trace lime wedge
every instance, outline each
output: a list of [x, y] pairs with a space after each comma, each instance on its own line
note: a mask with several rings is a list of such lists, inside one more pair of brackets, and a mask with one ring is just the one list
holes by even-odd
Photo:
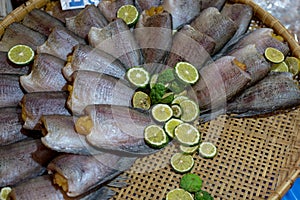
[[138, 108], [146, 110], [150, 109], [151, 103], [150, 96], [145, 93], [141, 91], [136, 91], [138, 92], [135, 92], [133, 96], [132, 103], [134, 108]]
[[271, 71], [276, 72], [289, 72], [289, 70], [288, 65], [284, 62], [280, 62], [282, 63], [273, 63], [271, 69]]
[[197, 145], [200, 141], [200, 134], [198, 130], [192, 125], [187, 123], [182, 123], [175, 128], [174, 133], [175, 136], [178, 141], [182, 144], [186, 146], [193, 146]]
[[8, 200], [9, 199], [9, 195], [12, 190], [10, 187], [4, 187], [1, 189], [0, 196], [0, 200]]
[[133, 67], [128, 70], [126, 74], [127, 79], [135, 86], [140, 87], [145, 87], [149, 82], [149, 78], [150, 80], [149, 74], [144, 68], [138, 67]]
[[173, 111], [173, 116], [177, 118], [180, 118], [182, 113], [181, 107], [179, 105], [173, 104], [175, 105], [171, 105], [171, 107]]
[[138, 19], [139, 15], [138, 11], [136, 7], [132, 5], [124, 5], [120, 7], [117, 12], [117, 18], [120, 18], [124, 20], [127, 25], [132, 25], [136, 23]]
[[172, 92], [167, 92], [169, 93], [165, 93], [162, 97], [161, 101], [159, 102], [166, 104], [167, 104], [171, 103], [174, 99], [174, 93]]
[[280, 62], [284, 61], [284, 54], [280, 51], [277, 49], [272, 47], [268, 47], [267, 49], [266, 47], [265, 53], [264, 53], [267, 60], [268, 60], [273, 63], [282, 63]]
[[202, 179], [196, 174], [190, 173], [184, 174], [180, 181], [180, 188], [181, 188], [191, 193], [194, 193], [200, 191], [202, 186]]
[[213, 143], [209, 142], [202, 142], [199, 147], [199, 153], [202, 157], [207, 158], [214, 158], [212, 157], [216, 156], [217, 152], [217, 148], [216, 147]]
[[192, 195], [188, 192], [183, 189], [174, 189], [169, 192], [168, 192], [166, 196], [166, 200], [192, 200], [194, 199]]
[[172, 167], [176, 172], [183, 173], [190, 171], [193, 168], [194, 164], [194, 160], [192, 156], [187, 154], [179, 153], [175, 153], [171, 158], [171, 165]]
[[161, 148], [165, 146], [168, 142], [168, 138], [165, 132], [160, 126], [156, 125], [150, 125], [145, 128], [144, 133], [145, 142], [150, 146], [154, 148]]
[[208, 192], [201, 190], [195, 193], [195, 200], [214, 200], [214, 199]]
[[300, 60], [298, 58], [294, 57], [287, 57], [285, 60], [285, 62], [287, 65], [289, 69], [289, 71], [295, 75], [297, 75], [299, 73], [300, 69]]
[[151, 76], [150, 83], [150, 89], [152, 89], [157, 82], [158, 76], [158, 74], [154, 74]]
[[175, 68], [175, 72], [179, 79], [186, 83], [193, 84], [197, 82], [199, 78], [199, 74], [197, 69], [194, 66], [189, 63], [185, 62], [180, 62], [176, 64]]
[[158, 122], [165, 122], [169, 120], [173, 115], [173, 111], [171, 107], [169, 105], [165, 104], [157, 104], [152, 108], [151, 113], [153, 118]]
[[199, 148], [199, 145], [189, 147], [189, 146], [180, 145], [179, 147], [182, 152], [186, 154], [192, 154], [196, 152]]
[[34, 56], [34, 52], [29, 46], [23, 45], [16, 45], [9, 50], [8, 55], [8, 59], [12, 62], [16, 64], [21, 65], [27, 64], [33, 60]]
[[189, 99], [188, 100], [184, 100], [179, 104], [181, 108], [182, 111], [181, 120], [185, 122], [191, 122], [195, 120], [199, 115], [199, 107], [197, 103]]
[[169, 120], [165, 123], [165, 124], [164, 128], [166, 133], [167, 133], [169, 137], [174, 138], [174, 131], [177, 126], [183, 123], [182, 121], [178, 119], [173, 118]]
[[189, 99], [187, 96], [179, 96], [175, 97], [175, 98], [172, 102], [172, 104], [178, 104], [178, 105], [183, 101]]

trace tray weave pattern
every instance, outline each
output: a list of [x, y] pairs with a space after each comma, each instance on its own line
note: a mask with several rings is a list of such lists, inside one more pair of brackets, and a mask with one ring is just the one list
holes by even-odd
[[[263, 118], [252, 118], [236, 119], [226, 115], [221, 116], [214, 120], [198, 126], [202, 134], [202, 139], [208, 141], [214, 142], [218, 148], [218, 153], [216, 157], [212, 159], [202, 159], [199, 155], [195, 155], [195, 165], [192, 172], [200, 175], [203, 180], [203, 189], [208, 191], [217, 199], [279, 199], [286, 193], [300, 173], [300, 108], [291, 111]], [[171, 144], [162, 151], [152, 155], [138, 159], [134, 165], [129, 170], [123, 173], [128, 177], [128, 186], [120, 189], [113, 188], [117, 193], [113, 199], [164, 199], [167, 192], [175, 188], [179, 188], [179, 182], [182, 175], [174, 172], [169, 165], [169, 161], [172, 155], [179, 150], [177, 144]], [[276, 33], [282, 36], [289, 45], [293, 55], [300, 58], [300, 48], [298, 44], [291, 35], [279, 21], [260, 7], [250, 0], [233, 0], [232, 2], [248, 4], [253, 8], [256, 18], [265, 26], [273, 28]], [[16, 9], [0, 22], [0, 37], [8, 25], [16, 21], [21, 21], [28, 12], [35, 8], [40, 8], [46, 5], [50, 0], [30, 0], [25, 4]]]

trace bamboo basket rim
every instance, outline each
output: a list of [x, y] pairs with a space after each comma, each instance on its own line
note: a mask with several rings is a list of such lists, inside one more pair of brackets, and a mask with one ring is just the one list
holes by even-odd
[[[300, 47], [298, 43], [291, 34], [281, 23], [281, 22], [254, 2], [251, 0], [228, 0], [228, 2], [233, 3], [239, 3], [246, 4], [252, 7], [255, 17], [268, 27], [273, 29], [275, 33], [282, 36], [289, 46], [291, 51], [291, 54], [296, 57], [300, 58]], [[27, 14], [32, 10], [36, 8], [39, 9], [45, 6], [45, 5], [52, 0], [28, 0], [27, 2], [15, 9], [4, 18], [0, 23], [0, 39], [3, 34], [6, 28], [12, 23], [21, 21], [25, 16]], [[279, 199], [285, 195], [287, 191], [291, 188], [296, 179], [300, 176], [300, 157], [294, 167], [290, 171], [288, 175], [270, 196], [268, 199], [275, 200]]]

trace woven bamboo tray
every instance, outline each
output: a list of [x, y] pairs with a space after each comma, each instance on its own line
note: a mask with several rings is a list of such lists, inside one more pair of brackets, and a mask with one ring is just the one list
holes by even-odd
[[[300, 107], [292, 111], [263, 118], [255, 118], [235, 119], [228, 116], [222, 116], [214, 120], [204, 124], [198, 125], [204, 140], [208, 140], [214, 142], [218, 148], [218, 155], [212, 159], [203, 159], [199, 156], [195, 154], [195, 165], [192, 172], [200, 175], [203, 180], [203, 189], [211, 193], [217, 199], [280, 199], [290, 188], [295, 180], [300, 174]], [[172, 189], [179, 187], [179, 182], [182, 175], [174, 172], [169, 165], [169, 160], [173, 153], [179, 151], [175, 145], [170, 145], [159, 153], [138, 159], [132, 168], [123, 173], [129, 177], [127, 188], [114, 189], [117, 193], [113, 199], [164, 199], [166, 193]], [[250, 0], [233, 0], [233, 2], [248, 4], [253, 8], [255, 14], [255, 18], [267, 27], [273, 28], [275, 32], [283, 37], [290, 47], [292, 55], [300, 58], [300, 47], [289, 32], [279, 21], [256, 4]], [[40, 8], [46, 5], [50, 0], [31, 0], [11, 12], [0, 24], [0, 37], [8, 25], [14, 22], [22, 20], [26, 14], [34, 8]]]

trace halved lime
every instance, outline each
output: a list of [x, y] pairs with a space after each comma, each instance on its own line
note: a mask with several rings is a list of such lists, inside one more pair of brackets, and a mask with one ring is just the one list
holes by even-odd
[[289, 69], [289, 71], [295, 75], [297, 75], [299, 73], [300, 69], [300, 60], [298, 58], [294, 57], [287, 57], [285, 60], [285, 62], [287, 65]]
[[34, 56], [34, 52], [31, 48], [31, 47], [24, 45], [16, 45], [11, 48], [8, 53], [8, 59], [12, 62], [16, 64], [21, 65], [27, 64], [33, 60]]
[[152, 117], [158, 122], [165, 122], [169, 120], [173, 115], [173, 111], [171, 107], [169, 105], [165, 104], [157, 104], [154, 106], [153, 107], [151, 111]]
[[192, 200], [194, 199], [192, 195], [188, 192], [183, 189], [177, 188], [179, 189], [174, 189], [167, 193], [166, 198], [166, 200]]
[[3, 187], [1, 190], [0, 195], [0, 199], [3, 200], [8, 200], [9, 198], [8, 199], [10, 192], [13, 190], [9, 187]]
[[199, 107], [197, 103], [196, 102], [189, 99], [185, 100], [184, 100], [179, 104], [181, 108], [182, 112], [181, 118], [180, 119], [185, 122], [191, 122], [195, 120], [199, 115]]
[[289, 72], [289, 69], [286, 63], [284, 62], [280, 62], [282, 63], [273, 63], [271, 69], [271, 71], [276, 72]]
[[117, 12], [117, 18], [120, 18], [124, 20], [127, 25], [131, 25], [135, 23], [138, 19], [139, 15], [138, 11], [136, 7], [132, 5], [124, 5], [120, 7]]
[[217, 152], [217, 148], [216, 147], [213, 143], [209, 142], [202, 142], [199, 147], [199, 153], [202, 157], [207, 158], [214, 158], [212, 157], [216, 156]]
[[193, 168], [194, 164], [194, 160], [192, 156], [187, 154], [179, 153], [175, 153], [171, 158], [171, 165], [172, 167], [176, 172], [183, 173], [190, 171]]
[[151, 100], [148, 94], [145, 93], [141, 91], [136, 91], [138, 92], [135, 92], [132, 99], [132, 103], [134, 108], [140, 108], [146, 110], [150, 109], [151, 104]]
[[145, 128], [144, 133], [145, 142], [150, 146], [154, 148], [161, 148], [167, 144], [168, 142], [168, 138], [164, 130], [160, 126], [156, 125], [150, 125]]
[[166, 133], [167, 133], [169, 137], [174, 138], [174, 131], [177, 126], [183, 123], [184, 122], [178, 119], [173, 118], [169, 120], [165, 123], [165, 124], [164, 128]]
[[202, 187], [202, 179], [196, 174], [190, 173], [184, 174], [180, 181], [180, 188], [181, 188], [191, 193], [194, 193], [200, 191]]
[[176, 64], [175, 68], [175, 72], [179, 79], [186, 83], [193, 84], [197, 82], [199, 78], [199, 74], [198, 71], [194, 66], [187, 62], [180, 62]]
[[282, 63], [280, 62], [284, 61], [284, 54], [280, 51], [277, 49], [272, 47], [268, 47], [267, 49], [266, 47], [264, 54], [268, 61], [269, 60], [270, 62], [277, 63]]
[[186, 146], [193, 146], [197, 145], [200, 141], [200, 134], [197, 128], [196, 129], [193, 125], [186, 123], [182, 123], [175, 128], [174, 133], [175, 136], [178, 141], [182, 144]]
[[175, 98], [172, 102], [172, 104], [178, 104], [178, 105], [183, 101], [189, 99], [187, 96], [182, 96], [184, 95], [180, 96], [175, 97]]
[[135, 86], [140, 87], [145, 87], [149, 82], [150, 78], [149, 74], [144, 68], [138, 67], [133, 67], [128, 70], [126, 74], [127, 79]]
[[186, 154], [192, 154], [196, 152], [199, 148], [199, 145], [193, 146], [188, 146], [180, 145], [179, 147], [182, 152]]
[[180, 118], [182, 113], [181, 107], [179, 105], [175, 104], [173, 105], [171, 105], [171, 107], [173, 111], [173, 116], [177, 118]]

